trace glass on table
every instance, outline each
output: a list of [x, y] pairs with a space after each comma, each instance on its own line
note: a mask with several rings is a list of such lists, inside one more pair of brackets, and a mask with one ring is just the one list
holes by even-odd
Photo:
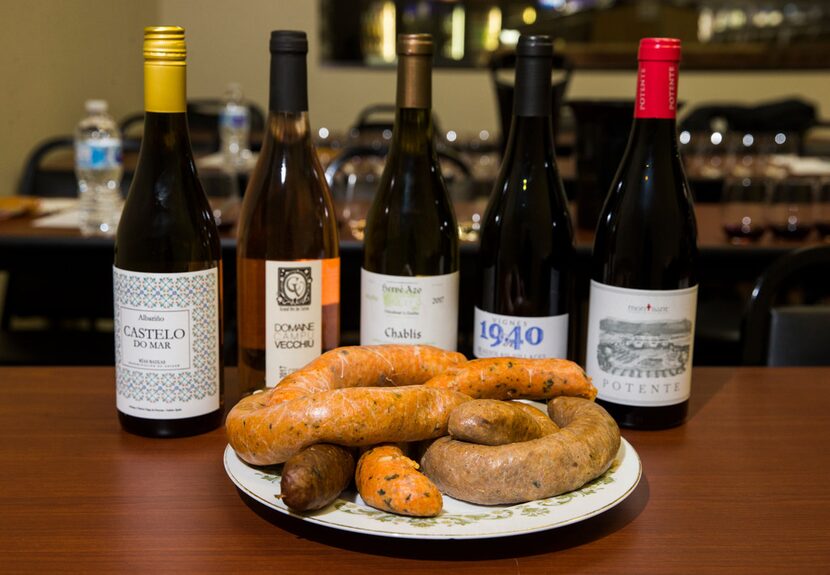
[[808, 236], [814, 225], [814, 211], [816, 187], [816, 182], [810, 178], [788, 177], [774, 183], [771, 187], [768, 201], [765, 208], [767, 225], [776, 237], [791, 240], [802, 240]]
[[762, 177], [746, 174], [732, 176], [725, 179], [721, 202], [721, 220], [724, 231], [732, 243], [740, 244], [756, 241], [763, 235], [765, 229], [764, 212], [764, 203], [768, 194], [769, 181]]

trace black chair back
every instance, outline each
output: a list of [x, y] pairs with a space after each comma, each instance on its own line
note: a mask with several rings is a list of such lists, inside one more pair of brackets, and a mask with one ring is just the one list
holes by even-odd
[[[745, 313], [742, 326], [743, 360], [744, 365], [830, 365], [830, 305], [826, 302], [830, 293], [830, 244], [798, 249], [779, 258], [766, 270], [756, 282]], [[792, 289], [799, 286], [801, 295], [799, 304], [793, 305]], [[783, 295], [790, 295], [789, 299], [781, 305]]]
[[43, 163], [47, 156], [61, 152], [70, 155], [74, 155], [74, 141], [72, 136], [57, 136], [43, 141], [36, 146], [25, 163], [18, 190], [19, 195], [46, 197], [73, 197], [78, 195], [77, 182], [73, 168], [49, 170], [43, 169]]

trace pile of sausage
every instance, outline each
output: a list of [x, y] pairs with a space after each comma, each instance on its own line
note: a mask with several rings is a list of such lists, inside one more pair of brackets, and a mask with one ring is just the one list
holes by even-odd
[[[545, 498], [576, 489], [608, 470], [621, 444], [619, 430], [613, 419], [593, 401], [597, 391], [581, 368], [571, 361], [556, 359], [532, 360], [501, 358], [467, 361], [464, 355], [427, 346], [382, 345], [338, 348], [324, 354], [271, 389], [242, 399], [230, 412], [225, 423], [230, 444], [241, 459], [256, 466], [284, 463], [281, 482], [282, 500], [295, 511], [318, 510], [332, 502], [354, 480], [359, 493], [368, 506], [403, 515], [434, 516], [442, 511], [442, 494], [477, 504], [508, 504]], [[531, 406], [509, 400], [517, 399], [548, 400], [548, 415]]]

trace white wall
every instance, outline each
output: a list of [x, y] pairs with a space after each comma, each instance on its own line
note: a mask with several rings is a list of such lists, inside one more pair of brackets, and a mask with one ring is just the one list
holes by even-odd
[[[249, 97], [266, 108], [268, 84], [268, 40], [272, 29], [303, 29], [310, 35], [309, 90], [312, 126], [343, 130], [352, 124], [360, 110], [368, 104], [394, 101], [394, 71], [328, 68], [319, 64], [317, 0], [32, 0], [0, 3], [0, 22], [6, 24], [0, 38], [0, 63], [3, 74], [0, 91], [0, 194], [13, 194], [28, 151], [39, 141], [53, 135], [70, 133], [81, 114], [84, 100], [91, 97], [108, 98], [116, 118], [142, 108], [141, 38], [144, 25], [173, 24], [185, 26], [188, 40], [189, 92], [190, 97], [219, 97], [229, 81], [241, 82]], [[680, 95], [689, 108], [706, 101], [739, 101], [749, 103], [800, 94], [818, 103], [822, 116], [830, 119], [830, 74], [826, 72], [784, 72], [760, 73], [721, 72], [717, 73], [685, 72], [681, 78]], [[486, 71], [436, 70], [434, 80], [434, 106], [444, 128], [470, 133], [498, 128], [498, 120], [493, 90]], [[634, 92], [634, 74], [626, 72], [577, 72], [567, 95], [574, 98], [607, 97], [631, 97]]]
[[142, 27], [156, 19], [156, 2], [134, 2], [127, 0], [28, 0], [23, 2], [3, 1], [0, 5], [0, 21], [4, 25], [0, 37], [0, 135], [0, 195], [14, 194], [27, 155], [37, 142], [54, 135], [70, 134], [83, 113], [83, 102], [90, 98], [106, 98], [116, 118], [142, 108]]

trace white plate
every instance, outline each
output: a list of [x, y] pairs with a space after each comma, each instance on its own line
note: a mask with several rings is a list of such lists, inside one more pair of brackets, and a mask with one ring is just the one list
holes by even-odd
[[282, 513], [296, 517], [308, 522], [346, 531], [381, 536], [415, 539], [471, 539], [512, 536], [546, 530], [585, 520], [617, 505], [633, 492], [641, 477], [641, 464], [638, 454], [626, 440], [622, 439], [621, 446], [616, 458], [608, 472], [575, 491], [547, 499], [506, 506], [482, 506], [468, 503], [444, 496], [444, 509], [438, 517], [420, 518], [400, 516], [377, 510], [366, 505], [356, 493], [347, 490], [330, 506], [314, 513], [302, 514], [290, 511], [278, 496], [280, 492], [281, 466], [263, 468], [253, 467], [240, 460], [231, 447], [227, 446], [224, 455], [224, 463], [227, 474], [236, 486], [255, 500]]

